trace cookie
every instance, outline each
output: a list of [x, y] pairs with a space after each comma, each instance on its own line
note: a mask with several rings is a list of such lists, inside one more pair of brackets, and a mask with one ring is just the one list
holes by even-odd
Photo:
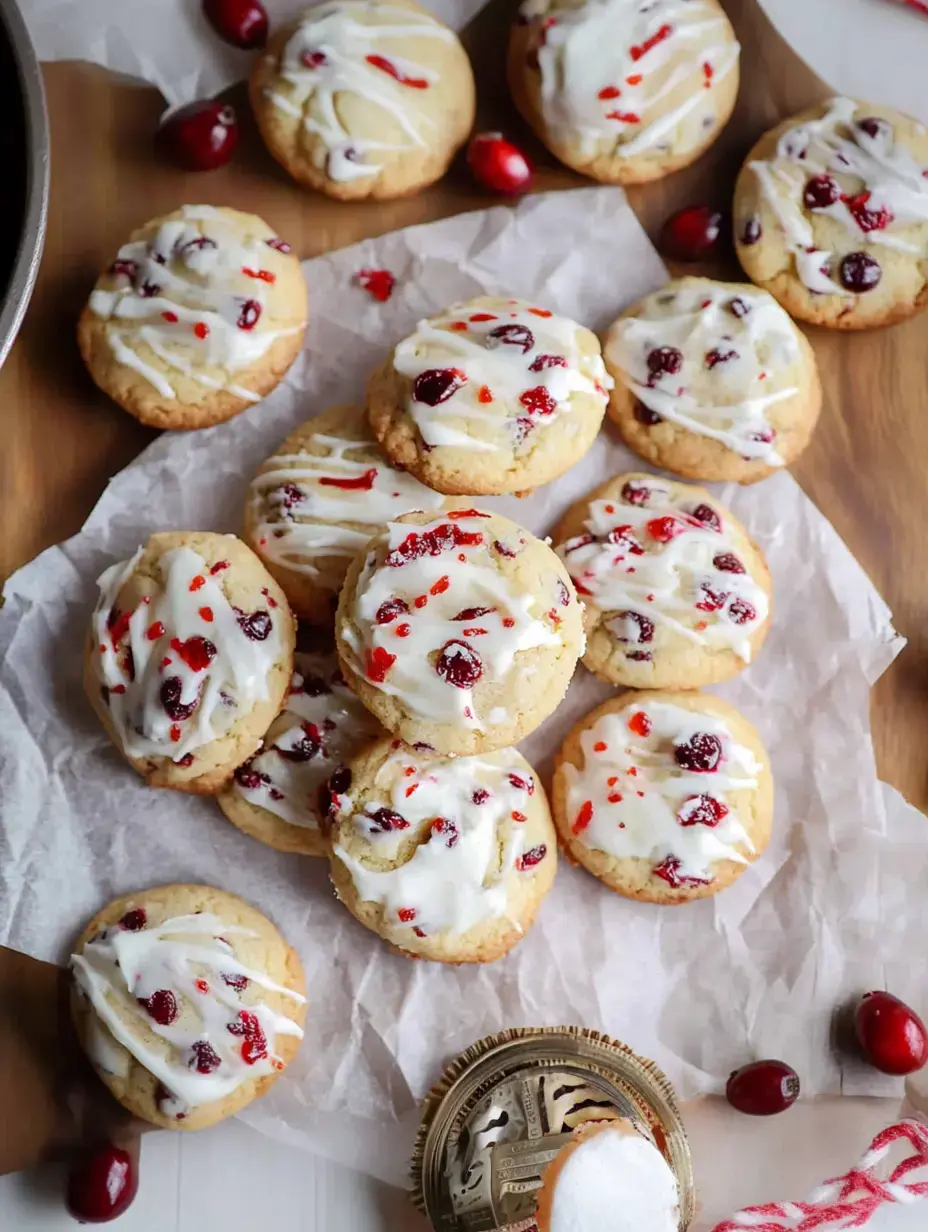
[[341, 594], [336, 619], [337, 652], [348, 684], [387, 729], [411, 744], [423, 744], [442, 754], [476, 754], [515, 744], [548, 718], [564, 696], [582, 646], [581, 608], [565, 567], [552, 550], [525, 530], [499, 515], [464, 509], [437, 518], [427, 513], [408, 514], [388, 525], [352, 563]]
[[490, 962], [502, 956], [523, 937], [556, 876], [556, 837], [546, 796], [530, 764], [512, 747], [473, 757], [439, 758], [387, 739], [367, 749], [352, 763], [341, 793], [333, 795], [335, 819], [332, 831], [331, 872], [338, 897], [360, 922], [407, 955], [448, 963]]
[[570, 860], [583, 866], [616, 893], [641, 901], [670, 906], [709, 896], [731, 884], [763, 852], [769, 840], [773, 813], [773, 786], [768, 756], [756, 730], [738, 711], [715, 696], [697, 693], [647, 691], [622, 693], [591, 712], [570, 733], [557, 757], [551, 801], [561, 844]]
[[98, 579], [99, 595], [86, 645], [84, 679], [86, 691], [111, 740], [149, 785], [202, 794], [214, 793], [257, 748], [285, 698], [292, 673], [295, 624], [282, 591], [254, 555], [236, 536], [187, 531], [154, 533], [130, 560], [111, 565]]
[[323, 829], [328, 809], [328, 780], [364, 746], [383, 734], [383, 729], [344, 683], [334, 653], [298, 652], [285, 708], [270, 726], [259, 752], [239, 767], [217, 799], [226, 817], [244, 833], [281, 851], [320, 856], [327, 853], [328, 839]]
[[408, 474], [393, 468], [377, 446], [362, 408], [341, 405], [314, 417], [298, 427], [262, 465], [250, 486], [245, 507], [245, 539], [281, 585], [297, 617], [331, 627], [335, 606], [349, 563], [383, 524], [413, 509], [440, 509], [445, 499]]
[[691, 689], [730, 679], [754, 660], [770, 625], [772, 602], [771, 578], [762, 554], [729, 510], [702, 488], [661, 479], [649, 474], [630, 473], [614, 477], [567, 510], [552, 539], [584, 604], [585, 666], [608, 682], [635, 688]]
[[736, 182], [733, 213], [737, 255], [747, 275], [777, 298], [792, 316], [815, 324], [844, 329], [859, 329], [890, 324], [910, 316], [928, 304], [928, 130], [916, 120], [890, 108], [839, 97], [790, 118], [764, 135], [750, 151]]
[[679, 1191], [675, 1175], [661, 1151], [625, 1117], [588, 1122], [578, 1127], [543, 1170], [535, 1221], [538, 1232], [576, 1232], [580, 1229], [614, 1228], [616, 1232], [680, 1232]]
[[509, 84], [517, 108], [556, 158], [583, 174], [607, 183], [634, 184], [658, 179], [695, 161], [716, 139], [732, 113], [738, 89], [740, 50], [730, 23], [717, 0], [692, 0], [683, 6], [675, 0], [655, 0], [645, 6], [633, 0], [526, 0], [512, 29], [509, 48]]
[[472, 128], [475, 111], [475, 85], [469, 60], [456, 34], [413, 0], [331, 0], [305, 10], [299, 18], [276, 30], [256, 62], [250, 80], [250, 98], [259, 130], [270, 152], [298, 183], [342, 200], [387, 199], [414, 193], [441, 177]]
[[770, 294], [747, 285], [690, 277], [677, 279], [631, 306], [611, 325], [605, 340], [603, 357], [615, 382], [608, 411], [630, 448], [656, 465], [686, 477], [710, 481], [753, 482], [794, 461], [809, 442], [821, 408], [822, 393], [815, 357], [808, 341]]
[[305, 1017], [305, 981], [298, 956], [263, 913], [231, 893], [210, 886], [174, 884], [120, 897], [99, 911], [78, 938], [70, 962], [73, 981], [71, 1007], [78, 1038], [93, 1067], [115, 1098], [132, 1113], [159, 1128], [193, 1130], [207, 1127], [229, 1117], [266, 1092], [299, 1049]]
[[452, 494], [495, 494], [527, 491], [564, 473], [588, 451], [600, 429], [611, 384], [596, 336], [577, 323], [521, 300], [481, 296], [420, 322], [415, 332], [401, 343], [369, 380], [367, 405], [373, 432], [390, 458], [437, 491]]
[[186, 206], [143, 225], [119, 251], [116, 260], [100, 275], [77, 325], [80, 351], [95, 383], [119, 405], [143, 423], [158, 429], [197, 429], [227, 420], [260, 400], [276, 387], [301, 349], [307, 316], [307, 291], [299, 262], [270, 226], [257, 217], [219, 206]]

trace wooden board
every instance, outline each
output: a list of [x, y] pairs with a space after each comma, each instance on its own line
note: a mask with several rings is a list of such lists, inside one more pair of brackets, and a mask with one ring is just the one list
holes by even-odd
[[[243, 122], [243, 143], [232, 166], [198, 176], [157, 164], [150, 139], [163, 105], [156, 90], [115, 83], [99, 70], [76, 64], [54, 64], [45, 68], [52, 133], [52, 179], [48, 234], [40, 277], [21, 337], [0, 375], [0, 527], [0, 579], [44, 548], [77, 531], [110, 476], [132, 459], [153, 436], [97, 392], [84, 371], [74, 341], [74, 323], [99, 268], [138, 223], [186, 202], [206, 201], [260, 213], [306, 257], [387, 231], [495, 203], [476, 188], [460, 161], [443, 182], [417, 197], [393, 203], [342, 205], [303, 191], [290, 182], [259, 144], [241, 87], [229, 92]], [[847, 336], [811, 330], [825, 389], [825, 407], [814, 442], [794, 471], [799, 481], [839, 531], [887, 600], [910, 646], [873, 692], [874, 734], [880, 773], [923, 809], [928, 805], [928, 775], [923, 733], [928, 729], [928, 629], [922, 573], [924, 485], [928, 470], [928, 319], [928, 315], [892, 329]], [[752, 141], [777, 120], [827, 95], [826, 89], [779, 38], [753, 0], [729, 0], [727, 6], [743, 46], [741, 95], [734, 118], [714, 148], [691, 169], [630, 193], [632, 203], [652, 236], [671, 210], [695, 200], [728, 206], [735, 173]], [[505, 0], [492, 0], [464, 35], [477, 73], [481, 127], [503, 128], [530, 152], [538, 165], [537, 189], [572, 188], [589, 182], [555, 165], [515, 116], [506, 92], [503, 69], [506, 30], [514, 8]], [[705, 272], [737, 277], [733, 256]]]

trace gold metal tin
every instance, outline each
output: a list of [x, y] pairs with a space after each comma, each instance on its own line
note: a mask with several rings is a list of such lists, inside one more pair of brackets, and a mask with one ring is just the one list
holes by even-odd
[[695, 1192], [689, 1146], [672, 1089], [659, 1067], [601, 1033], [571, 1026], [556, 1028], [515, 1028], [482, 1039], [451, 1062], [425, 1100], [411, 1168], [414, 1204], [427, 1216], [436, 1232], [527, 1232], [534, 1227], [535, 1197], [544, 1167], [568, 1140], [572, 1129], [583, 1121], [619, 1115], [628, 1118], [664, 1155], [676, 1176], [680, 1197], [680, 1231], [684, 1232], [695, 1213]]

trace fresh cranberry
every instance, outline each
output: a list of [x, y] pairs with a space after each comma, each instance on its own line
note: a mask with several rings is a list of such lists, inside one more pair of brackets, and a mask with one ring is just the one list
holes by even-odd
[[697, 261], [710, 254], [717, 246], [721, 237], [723, 217], [721, 213], [705, 205], [698, 205], [684, 208], [675, 213], [665, 222], [660, 235], [659, 247], [671, 259], [683, 262]]
[[721, 521], [716, 511], [706, 504], [702, 503], [692, 510], [691, 516], [712, 530], [721, 533]]
[[758, 218], [753, 217], [746, 220], [741, 233], [741, 243], [746, 246], [751, 246], [757, 243], [760, 239], [763, 233], [762, 227]]
[[263, 642], [270, 636], [273, 624], [270, 614], [263, 609], [247, 614], [236, 609], [237, 621], [243, 633], [249, 640]]
[[470, 141], [467, 151], [467, 162], [476, 180], [488, 190], [505, 194], [514, 194], [526, 191], [529, 187], [532, 177], [532, 166], [524, 154], [514, 145], [497, 132], [488, 132], [475, 135]]
[[108, 1143], [99, 1147], [91, 1154], [79, 1160], [72, 1168], [67, 1178], [65, 1202], [68, 1212], [81, 1223], [101, 1223], [116, 1219], [126, 1211], [135, 1197], [138, 1186], [137, 1171], [129, 1152]]
[[438, 818], [432, 824], [431, 829], [432, 833], [441, 837], [449, 849], [455, 847], [459, 840], [460, 834], [458, 827], [453, 821], [443, 818]]
[[367, 815], [373, 828], [378, 831], [386, 833], [398, 830], [406, 830], [409, 826], [409, 822], [397, 812], [386, 807], [381, 807], [371, 814]]
[[838, 201], [840, 194], [840, 188], [834, 178], [826, 174], [821, 174], [812, 177], [806, 182], [803, 192], [803, 201], [806, 209], [824, 209]]
[[247, 331], [253, 330], [260, 317], [262, 309], [260, 303], [256, 300], [248, 298], [242, 301], [236, 324], [238, 328]]
[[711, 828], [716, 826], [728, 815], [729, 809], [723, 802], [708, 794], [690, 796], [680, 807], [677, 814], [677, 819], [680, 825], [685, 827], [701, 824]]
[[629, 480], [624, 484], [620, 494], [623, 501], [628, 504], [635, 506], [646, 506], [651, 495], [651, 489], [640, 480]]
[[243, 992], [250, 982], [248, 977], [242, 974], [232, 973], [223, 973], [221, 975], [223, 982], [237, 992]]
[[551, 367], [568, 367], [567, 360], [561, 356], [550, 354], [542, 354], [537, 356], [529, 366], [529, 371], [538, 372], [542, 371]]
[[[527, 353], [534, 345], [535, 340], [532, 332], [527, 326], [520, 324], [507, 324], [497, 327], [487, 333], [487, 346], [510, 345], [519, 347], [523, 353]], [[488, 340], [494, 339], [492, 345]]]
[[648, 407], [641, 400], [636, 400], [634, 406], [634, 415], [636, 420], [644, 426], [653, 426], [663, 422], [663, 418], [660, 414]]
[[[646, 616], [640, 613], [632, 611], [617, 612], [617, 619], [633, 622], [637, 626], [638, 635], [636, 640], [638, 644], [649, 643], [653, 640], [655, 628], [654, 623]], [[618, 637], [619, 642], [631, 642], [633, 638]]]
[[674, 759], [681, 768], [694, 772], [704, 773], [715, 772], [722, 757], [722, 744], [715, 734], [696, 732], [687, 743], [674, 745]]
[[678, 349], [670, 346], [654, 348], [648, 353], [646, 361], [649, 373], [648, 385], [650, 386], [654, 384], [665, 375], [673, 375], [680, 372], [683, 361], [683, 353]]
[[765, 1116], [777, 1114], [791, 1107], [800, 1094], [800, 1080], [795, 1071], [787, 1064], [778, 1060], [762, 1060], [744, 1066], [732, 1073], [727, 1082], [726, 1097], [731, 1106], [743, 1113], [756, 1116]]
[[247, 1010], [240, 1010], [237, 1020], [227, 1024], [226, 1030], [231, 1034], [242, 1037], [241, 1054], [244, 1061], [249, 1065], [253, 1065], [259, 1060], [266, 1058], [268, 1054], [267, 1040], [256, 1014]]
[[869, 1062], [884, 1073], [896, 1075], [906, 1075], [923, 1068], [928, 1061], [928, 1033], [921, 1018], [901, 1000], [884, 991], [873, 991], [864, 995], [855, 1009], [855, 1026], [857, 1037]]
[[375, 622], [382, 625], [391, 623], [397, 619], [400, 615], [408, 614], [409, 610], [408, 604], [402, 599], [397, 597], [382, 603], [375, 614]]
[[874, 139], [880, 135], [888, 132], [890, 127], [885, 121], [875, 117], [867, 117], [857, 121], [857, 127], [870, 137]]
[[125, 913], [118, 922], [119, 927], [127, 931], [139, 931], [145, 928], [147, 923], [147, 915], [144, 908], [134, 908]]
[[265, 46], [268, 30], [268, 18], [265, 10], [258, 0], [202, 0], [205, 15], [219, 36], [231, 45], [247, 50]]
[[844, 257], [840, 264], [839, 275], [841, 283], [847, 290], [857, 293], [864, 293], [876, 287], [881, 279], [882, 271], [878, 262], [863, 252], [853, 252]]
[[202, 1074], [210, 1074], [221, 1065], [221, 1059], [207, 1040], [197, 1040], [191, 1045], [192, 1056], [189, 1063], [189, 1068], [193, 1069]]
[[682, 874], [680, 870], [682, 863], [680, 859], [673, 855], [668, 855], [661, 863], [653, 868], [652, 874], [667, 882], [673, 889], [689, 886], [696, 886], [708, 884], [707, 879], [699, 877]]
[[453, 396], [467, 381], [465, 374], [455, 368], [447, 369], [427, 369], [416, 377], [413, 386], [413, 396], [415, 400], [430, 406], [436, 406]]
[[168, 1026], [176, 1019], [178, 1012], [176, 999], [172, 991], [168, 989], [159, 989], [146, 999], [139, 999], [139, 1003], [146, 1009], [150, 1017], [158, 1024], [162, 1026]]
[[302, 726], [302, 734], [299, 740], [288, 749], [276, 748], [277, 753], [286, 760], [294, 762], [304, 762], [310, 760], [319, 753], [322, 747], [322, 738], [318, 728], [314, 723], [304, 722]]
[[225, 165], [231, 158], [238, 144], [239, 130], [234, 108], [214, 100], [199, 100], [169, 113], [162, 122], [156, 134], [156, 142], [163, 153], [182, 168], [189, 171], [206, 171]]
[[730, 605], [728, 609], [728, 616], [733, 623], [740, 625], [751, 622], [757, 618], [757, 613], [755, 608], [746, 600], [742, 598], [735, 598]]
[[179, 677], [173, 676], [165, 679], [161, 684], [159, 694], [161, 703], [165, 711], [172, 720], [179, 722], [188, 719], [193, 713], [198, 703], [198, 698], [189, 704], [181, 702], [182, 682]]
[[736, 574], [745, 574], [745, 568], [738, 558], [732, 553], [719, 553], [713, 559], [713, 565], [718, 571]]
[[537, 866], [545, 857], [547, 853], [547, 846], [543, 843], [528, 850], [520, 857], [516, 861], [516, 868], [520, 871], [527, 871]]
[[461, 689], [471, 689], [483, 674], [483, 665], [479, 656], [467, 643], [454, 639], [449, 641], [443, 646], [435, 663], [435, 670], [447, 683]]

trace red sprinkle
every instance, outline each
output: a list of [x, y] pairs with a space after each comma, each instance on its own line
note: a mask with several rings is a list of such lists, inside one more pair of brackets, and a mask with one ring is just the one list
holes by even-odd
[[540, 309], [539, 308], [532, 307], [528, 309], [529, 313], [545, 319], [552, 317], [553, 313], [549, 310]]
[[206, 339], [210, 332], [209, 327], [203, 322], [197, 322], [194, 326], [193, 331], [196, 337], [202, 340]]
[[348, 478], [323, 477], [318, 480], [320, 486], [330, 486], [345, 490], [372, 491], [378, 472], [377, 467], [372, 467], [362, 475], [352, 479]]
[[601, 100], [611, 100], [620, 96], [621, 92], [619, 88], [615, 86], [607, 86], [600, 90], [597, 97]]
[[395, 631], [396, 636], [403, 638], [409, 636], [411, 629], [409, 624], [404, 623], [398, 626]]
[[225, 560], [222, 560], [213, 565], [210, 570], [211, 575], [215, 575], [229, 567], [229, 562]]
[[523, 823], [526, 821], [526, 817], [523, 813], [516, 811], [512, 811], [511, 816], [513, 820], [519, 823]]
[[170, 730], [169, 734], [172, 742], [179, 742], [181, 738], [181, 729], [179, 725], [173, 725]]
[[619, 121], [625, 123], [636, 124], [641, 122], [640, 117], [637, 113], [629, 112], [614, 111], [607, 114], [605, 118]]
[[171, 311], [164, 311], [162, 314], [163, 319], [169, 323], [175, 323], [179, 320], [177, 314]]
[[356, 278], [360, 287], [365, 290], [377, 301], [382, 303], [389, 300], [395, 287], [396, 280], [393, 274], [385, 269], [363, 269], [357, 272]]
[[409, 923], [417, 917], [417, 909], [409, 907], [405, 907], [398, 910], [398, 917], [401, 922], [405, 923]]
[[209, 984], [205, 979], [199, 978], [195, 982], [196, 989], [202, 994], [207, 994], [209, 991]]
[[387, 58], [377, 54], [370, 54], [365, 57], [368, 63], [391, 76], [401, 84], [413, 89], [427, 89], [429, 84], [426, 79], [407, 76]]
[[205, 578], [201, 575], [196, 575], [191, 581], [189, 585], [189, 589], [192, 593], [202, 588], [205, 583]]
[[595, 752], [603, 752], [607, 750], [608, 746], [606, 742], [602, 741], [598, 741], [593, 746]]
[[264, 269], [254, 270], [248, 267], [242, 267], [242, 273], [247, 276], [271, 284], [276, 283], [276, 276], [273, 272]]
[[210, 623], [214, 621], [214, 614], [212, 608], [208, 606], [204, 606], [199, 609], [199, 615], [205, 622]]
[[431, 586], [429, 594], [436, 596], [447, 591], [450, 584], [449, 578], [447, 575], [443, 575]]
[[631, 731], [637, 735], [644, 737], [650, 733], [652, 726], [651, 720], [645, 711], [637, 711], [628, 721], [628, 726]]
[[573, 834], [577, 835], [584, 831], [589, 825], [593, 816], [593, 806], [591, 801], [587, 800], [582, 805], [573, 824], [572, 829]]
[[673, 31], [669, 24], [665, 24], [659, 28], [657, 32], [639, 45], [635, 45], [630, 48], [630, 55], [633, 61], [637, 61], [650, 50], [661, 42], [670, 37]]
[[151, 623], [147, 631], [147, 636], [149, 640], [156, 641], [164, 636], [165, 630], [163, 623], [159, 621]]
[[478, 394], [478, 401], [484, 404], [492, 403], [493, 399], [493, 396], [491, 391], [488, 386], [484, 385], [480, 387]]
[[367, 657], [366, 673], [369, 679], [376, 683], [382, 683], [385, 679], [387, 674], [392, 667], [396, 660], [396, 656], [391, 654], [382, 647], [377, 647], [373, 651], [369, 651]]
[[484, 322], [498, 319], [494, 314], [484, 313], [475, 313], [470, 316], [469, 320], [472, 322]]

